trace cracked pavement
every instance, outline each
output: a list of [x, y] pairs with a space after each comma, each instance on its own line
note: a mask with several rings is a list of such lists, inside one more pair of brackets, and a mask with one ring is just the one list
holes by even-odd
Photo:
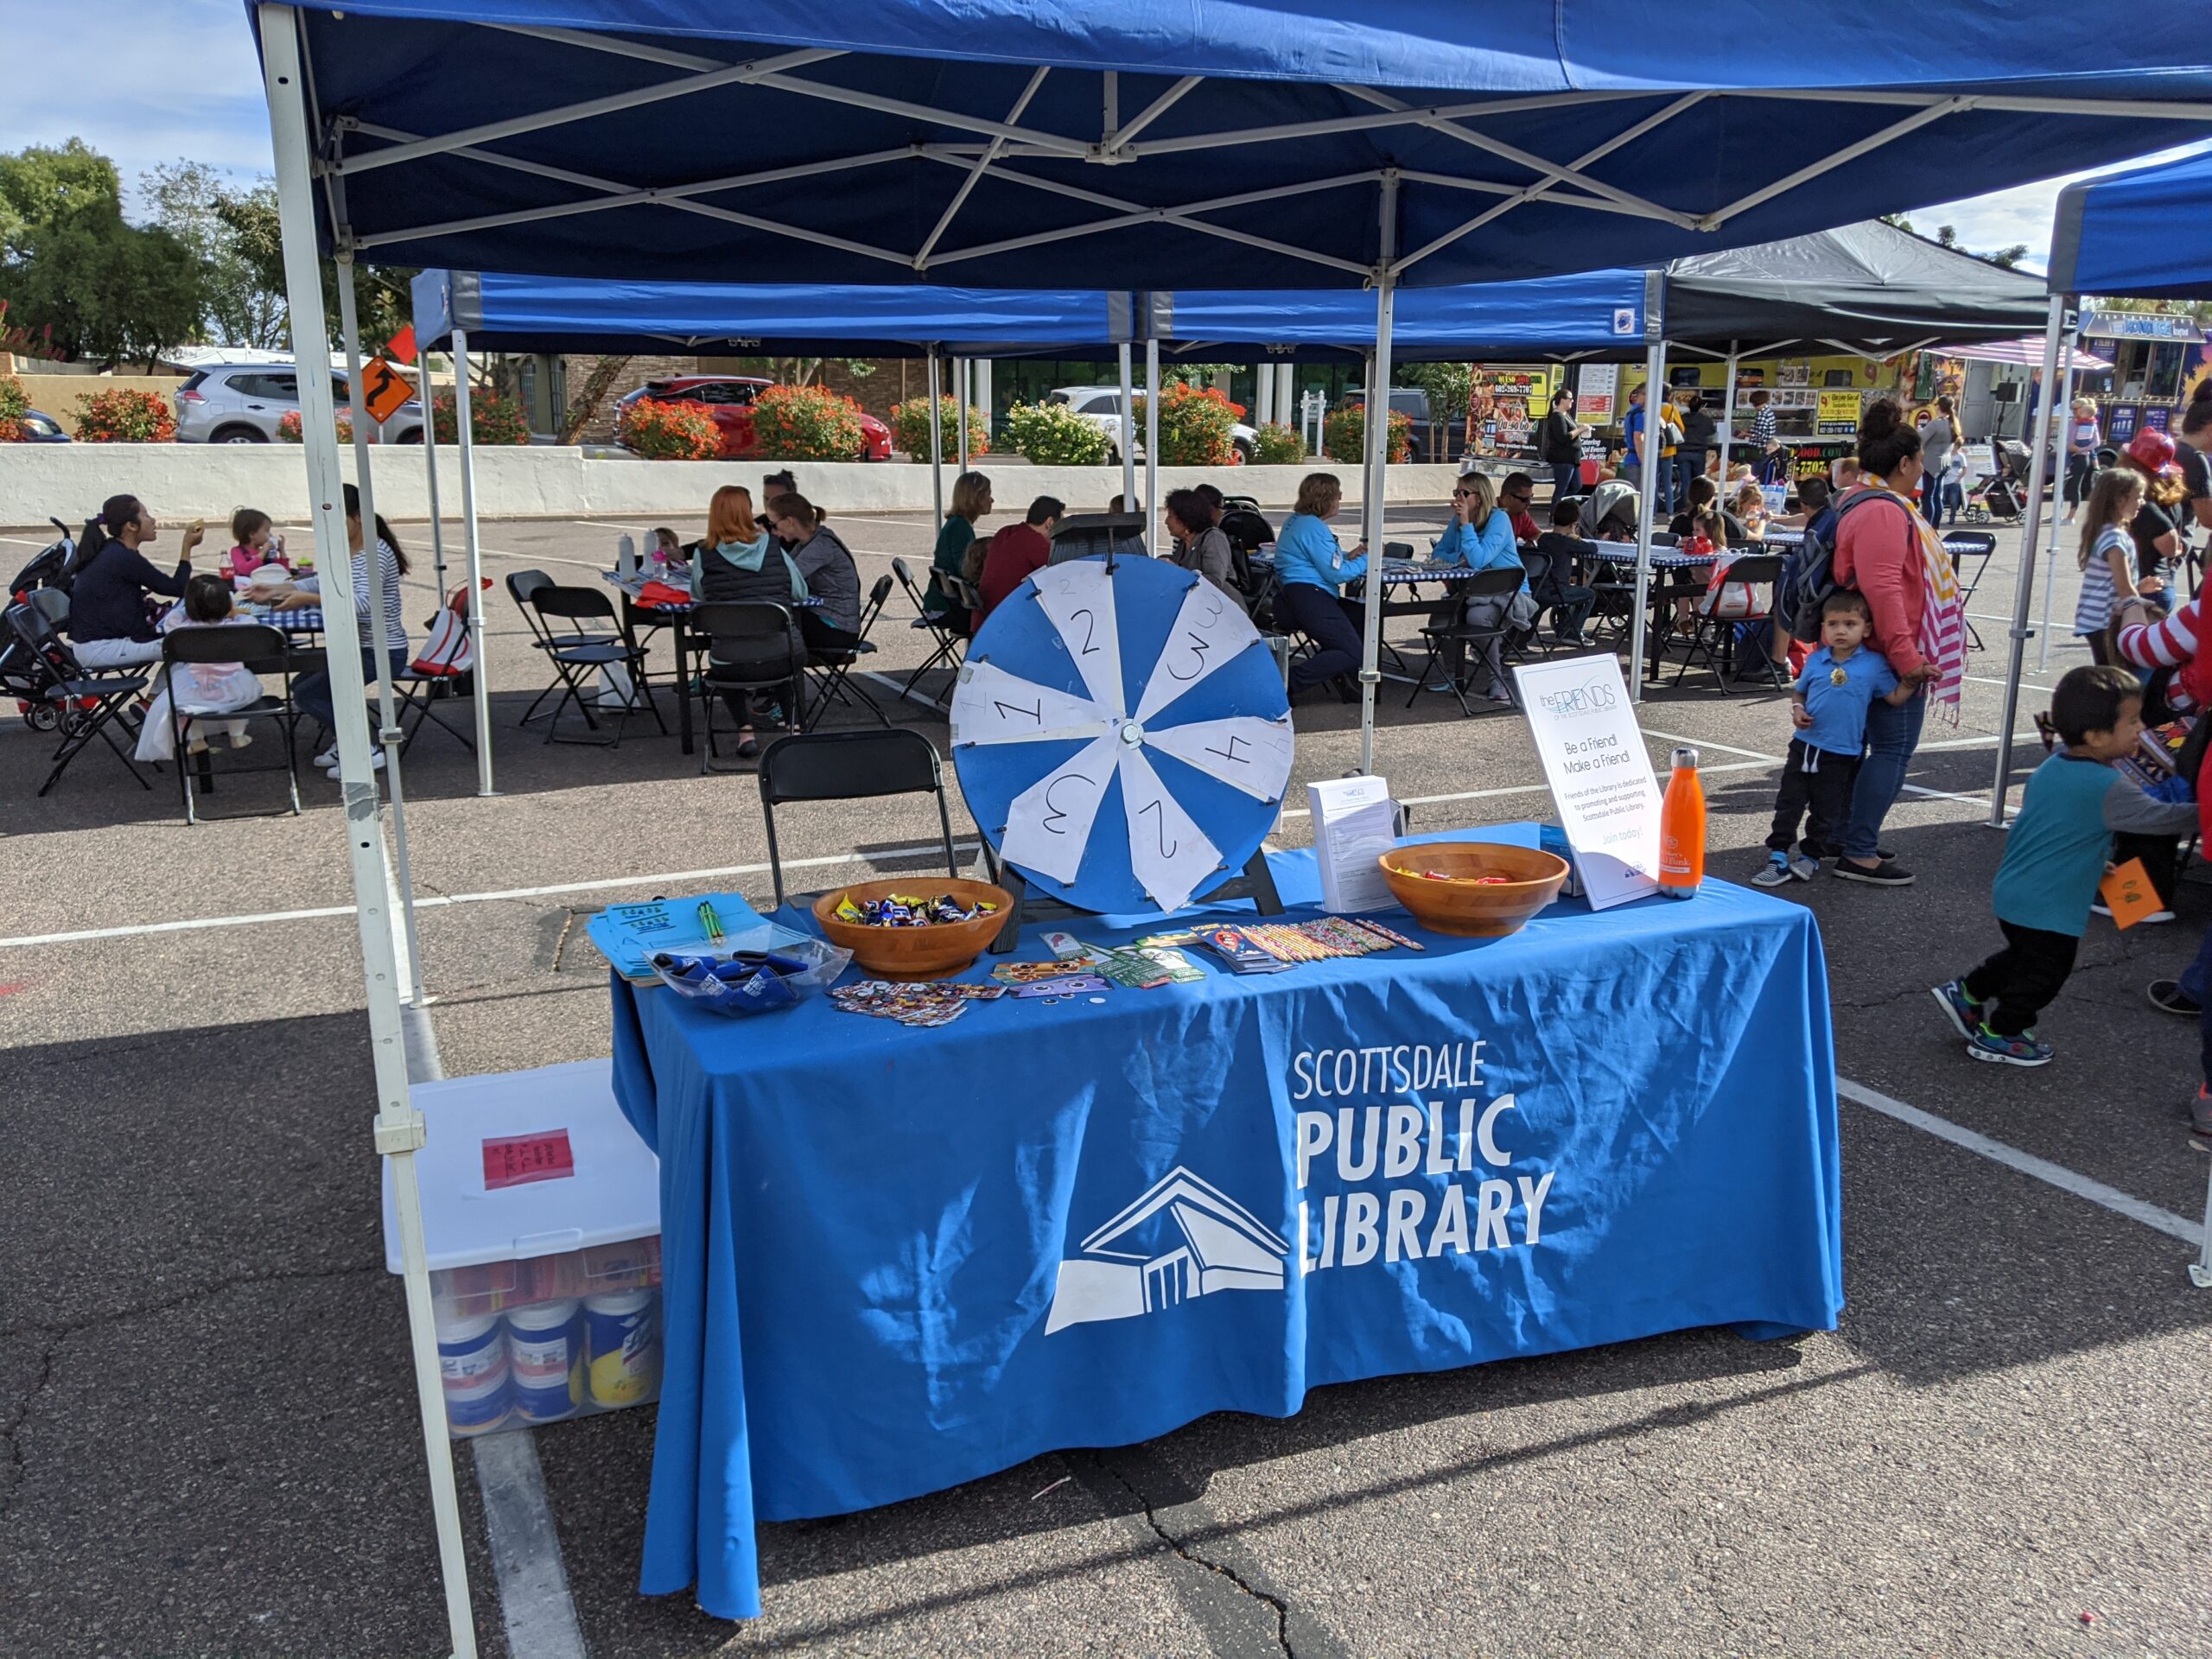
[[[954, 1490], [864, 1514], [761, 1529], [766, 1618], [736, 1627], [634, 1590], [654, 1414], [637, 1409], [558, 1426], [535, 1437], [583, 1634], [598, 1659], [739, 1654], [1684, 1655], [2188, 1655], [2212, 1651], [2212, 1414], [2205, 1387], [2212, 1296], [2190, 1288], [2176, 1242], [1849, 1103], [1842, 1107], [1847, 1308], [1840, 1332], [1762, 1345], [1707, 1330], [1591, 1351], [1317, 1389], [1292, 1420], [1217, 1414], [1141, 1446], [1067, 1449]], [[260, 923], [0, 948], [7, 1088], [1, 1089], [0, 1477], [0, 1654], [389, 1656], [446, 1651], [397, 1286], [383, 1272], [358, 954], [349, 916], [311, 914], [349, 901], [334, 789], [304, 777], [308, 815], [185, 829], [168, 793], [141, 793], [98, 751], [37, 801], [43, 746], [16, 726], [0, 733], [0, 936], [262, 915]], [[1979, 825], [1992, 768], [1991, 733], [1999, 688], [1972, 681], [1960, 729], [1931, 728], [1911, 781], [1965, 799], [1908, 796], [1885, 836], [1923, 880], [1900, 893], [1817, 880], [1781, 890], [1821, 918], [1843, 1076], [2186, 1217], [2199, 1213], [2208, 1164], [2181, 1127], [2196, 1031], [2148, 1007], [2141, 987], [2187, 961], [2212, 910], [2212, 888], [2189, 884], [2174, 927], [2091, 931], [2076, 975], [2043, 1025], [2061, 1060], [2033, 1074], [1967, 1063], [1925, 992], [1994, 944], [1986, 897], [2002, 840]], [[702, 778], [669, 741], [636, 729], [616, 751], [548, 747], [511, 727], [539, 676], [503, 593], [490, 612], [501, 795], [479, 800], [470, 757], [434, 730], [406, 762], [421, 932], [445, 1067], [457, 1076], [606, 1053], [604, 972], [572, 921], [671, 872], [766, 861], [756, 797], [745, 779]], [[1788, 721], [1771, 696], [1720, 697], [1696, 679], [1646, 704], [1656, 759], [1684, 736], [1707, 749], [1711, 795], [1713, 873], [1740, 880], [1757, 868]], [[1380, 766], [1403, 798], [1538, 784], [1518, 722], [1384, 697]], [[779, 815], [787, 857], [858, 856], [825, 881], [934, 838], [929, 809], [891, 801]], [[588, 582], [613, 532], [571, 524], [487, 524], [487, 575], [533, 565]], [[1343, 773], [1357, 759], [1355, 710], [1301, 706], [1298, 780]], [[480, 1646], [506, 1652], [469, 1459], [458, 1465]], [[839, 518], [870, 577], [893, 552], [926, 557], [929, 528], [912, 520]], [[1420, 829], [1541, 814], [1533, 791], [1415, 808]], [[1973, 607], [1985, 619], [2005, 607], [2010, 538]], [[916, 659], [896, 611], [886, 616], [884, 667]], [[216, 804], [265, 804], [265, 779], [223, 785]], [[497, 899], [512, 889], [618, 879], [636, 885]], [[897, 715], [943, 742], [945, 728], [908, 706]]]

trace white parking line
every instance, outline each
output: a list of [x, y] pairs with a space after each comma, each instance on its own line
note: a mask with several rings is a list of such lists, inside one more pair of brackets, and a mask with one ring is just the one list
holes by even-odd
[[[355, 907], [350, 905], [224, 916], [0, 938], [0, 950], [352, 916]], [[768, 873], [772, 866], [764, 863], [645, 874], [458, 894], [420, 896], [415, 900], [417, 911], [481, 903], [511, 901], [569, 893], [659, 885]], [[785, 870], [938, 856], [942, 850], [936, 844], [781, 861]], [[975, 842], [955, 842], [956, 854], [966, 855], [977, 850]]]
[[2194, 1222], [2068, 1168], [2020, 1150], [1839, 1076], [1837, 1084], [1839, 1096], [2153, 1230], [2196, 1246], [2203, 1237], [2203, 1230]]

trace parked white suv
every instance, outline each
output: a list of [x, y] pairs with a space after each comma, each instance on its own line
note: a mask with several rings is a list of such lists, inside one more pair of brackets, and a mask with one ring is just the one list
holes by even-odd
[[[1061, 387], [1047, 393], [1046, 404], [1065, 405], [1104, 433], [1114, 446], [1111, 460], [1118, 465], [1123, 452], [1124, 423], [1118, 385]], [[1256, 435], [1255, 429], [1241, 423], [1233, 425], [1230, 437], [1243, 463], [1249, 464], [1253, 456]], [[1141, 430], [1128, 441], [1129, 451], [1141, 457], [1143, 450]], [[1141, 387], [1134, 394], [1141, 401], [1142, 395]]]
[[[188, 442], [248, 443], [276, 441], [282, 417], [300, 409], [296, 367], [283, 363], [212, 364], [194, 372], [175, 393], [177, 415], [176, 441]], [[410, 399], [380, 429], [381, 441], [411, 443], [422, 441], [423, 421], [420, 399]], [[333, 370], [333, 400], [342, 412], [351, 405], [346, 378], [342, 371]]]

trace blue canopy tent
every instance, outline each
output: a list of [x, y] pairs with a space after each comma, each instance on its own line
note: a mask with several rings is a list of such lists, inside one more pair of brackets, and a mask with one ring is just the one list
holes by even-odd
[[[2212, 63], [2193, 15], [2155, 9], [2099, 48], [2092, 71], [2055, 67], [2050, 44], [2078, 33], [2078, 10], [2056, 0], [1939, 0], [1898, 29], [1846, 0], [1723, 0], [1718, 7], [1626, 0], [1497, 0], [1480, 12], [1433, 0], [761, 0], [741, 9], [701, 0], [327, 0], [313, 6], [258, 5], [293, 328], [310, 339], [325, 327], [317, 259], [334, 254], [349, 342], [353, 261], [645, 279], [677, 272], [804, 274], [810, 282], [1154, 289], [1201, 273], [1207, 288], [1373, 287], [1379, 393], [1388, 377], [1396, 289], [1533, 278], [1764, 241], [2125, 157], [2212, 132]], [[334, 652], [341, 763], [379, 1090], [378, 1150], [392, 1156], [417, 1369], [455, 1651], [474, 1651], [414, 1195], [396, 947], [356, 660]], [[328, 386], [303, 386], [304, 448], [319, 541], [344, 538]], [[1367, 539], [1381, 544], [1384, 423], [1370, 425]], [[1363, 680], [1371, 716], [1379, 608], [1372, 607]], [[350, 604], [350, 575], [334, 561], [334, 606]], [[1659, 319], [1646, 312], [1655, 372]]]
[[[2068, 185], [2056, 204], [2048, 279], [2049, 314], [2042, 369], [2044, 387], [2054, 387], [2069, 305], [2088, 294], [2184, 300], [2212, 299], [2212, 154], [2199, 154]], [[2037, 411], [2020, 577], [2016, 592], [2011, 654], [1993, 789], [1992, 827], [2005, 827], [2012, 770], [2012, 739], [2033, 587], [2037, 533], [2043, 512], [2047, 452], [2063, 398], [2045, 397]], [[2199, 1255], [2190, 1273], [2197, 1288], [2212, 1288], [2212, 1183], [2209, 1183]]]

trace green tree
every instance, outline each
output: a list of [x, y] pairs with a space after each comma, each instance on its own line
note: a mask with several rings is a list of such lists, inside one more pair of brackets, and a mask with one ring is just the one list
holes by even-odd
[[[226, 190], [213, 202], [214, 216], [226, 230], [238, 257], [251, 270], [254, 282], [281, 302], [286, 292], [281, 230], [274, 185], [265, 181], [246, 191]], [[376, 352], [410, 321], [412, 268], [356, 265], [355, 285], [364, 355]], [[327, 342], [334, 349], [342, 343], [335, 264], [324, 261], [321, 269]], [[288, 308], [285, 311], [281, 343], [296, 346], [290, 337]]]
[[153, 363], [164, 351], [199, 337], [203, 302], [202, 264], [194, 251], [163, 229], [130, 227], [122, 217], [119, 182], [112, 164], [74, 138], [60, 148], [36, 147], [0, 159], [0, 299], [5, 299], [11, 326], [47, 335], [63, 356], [110, 364], [129, 360]]
[[286, 344], [285, 302], [282, 286], [270, 286], [264, 268], [245, 255], [220, 208], [234, 197], [264, 205], [272, 218], [275, 211], [274, 185], [265, 179], [239, 192], [205, 163], [184, 160], [152, 168], [141, 176], [141, 194], [155, 222], [194, 251], [204, 265], [205, 330], [216, 344], [273, 349]]

